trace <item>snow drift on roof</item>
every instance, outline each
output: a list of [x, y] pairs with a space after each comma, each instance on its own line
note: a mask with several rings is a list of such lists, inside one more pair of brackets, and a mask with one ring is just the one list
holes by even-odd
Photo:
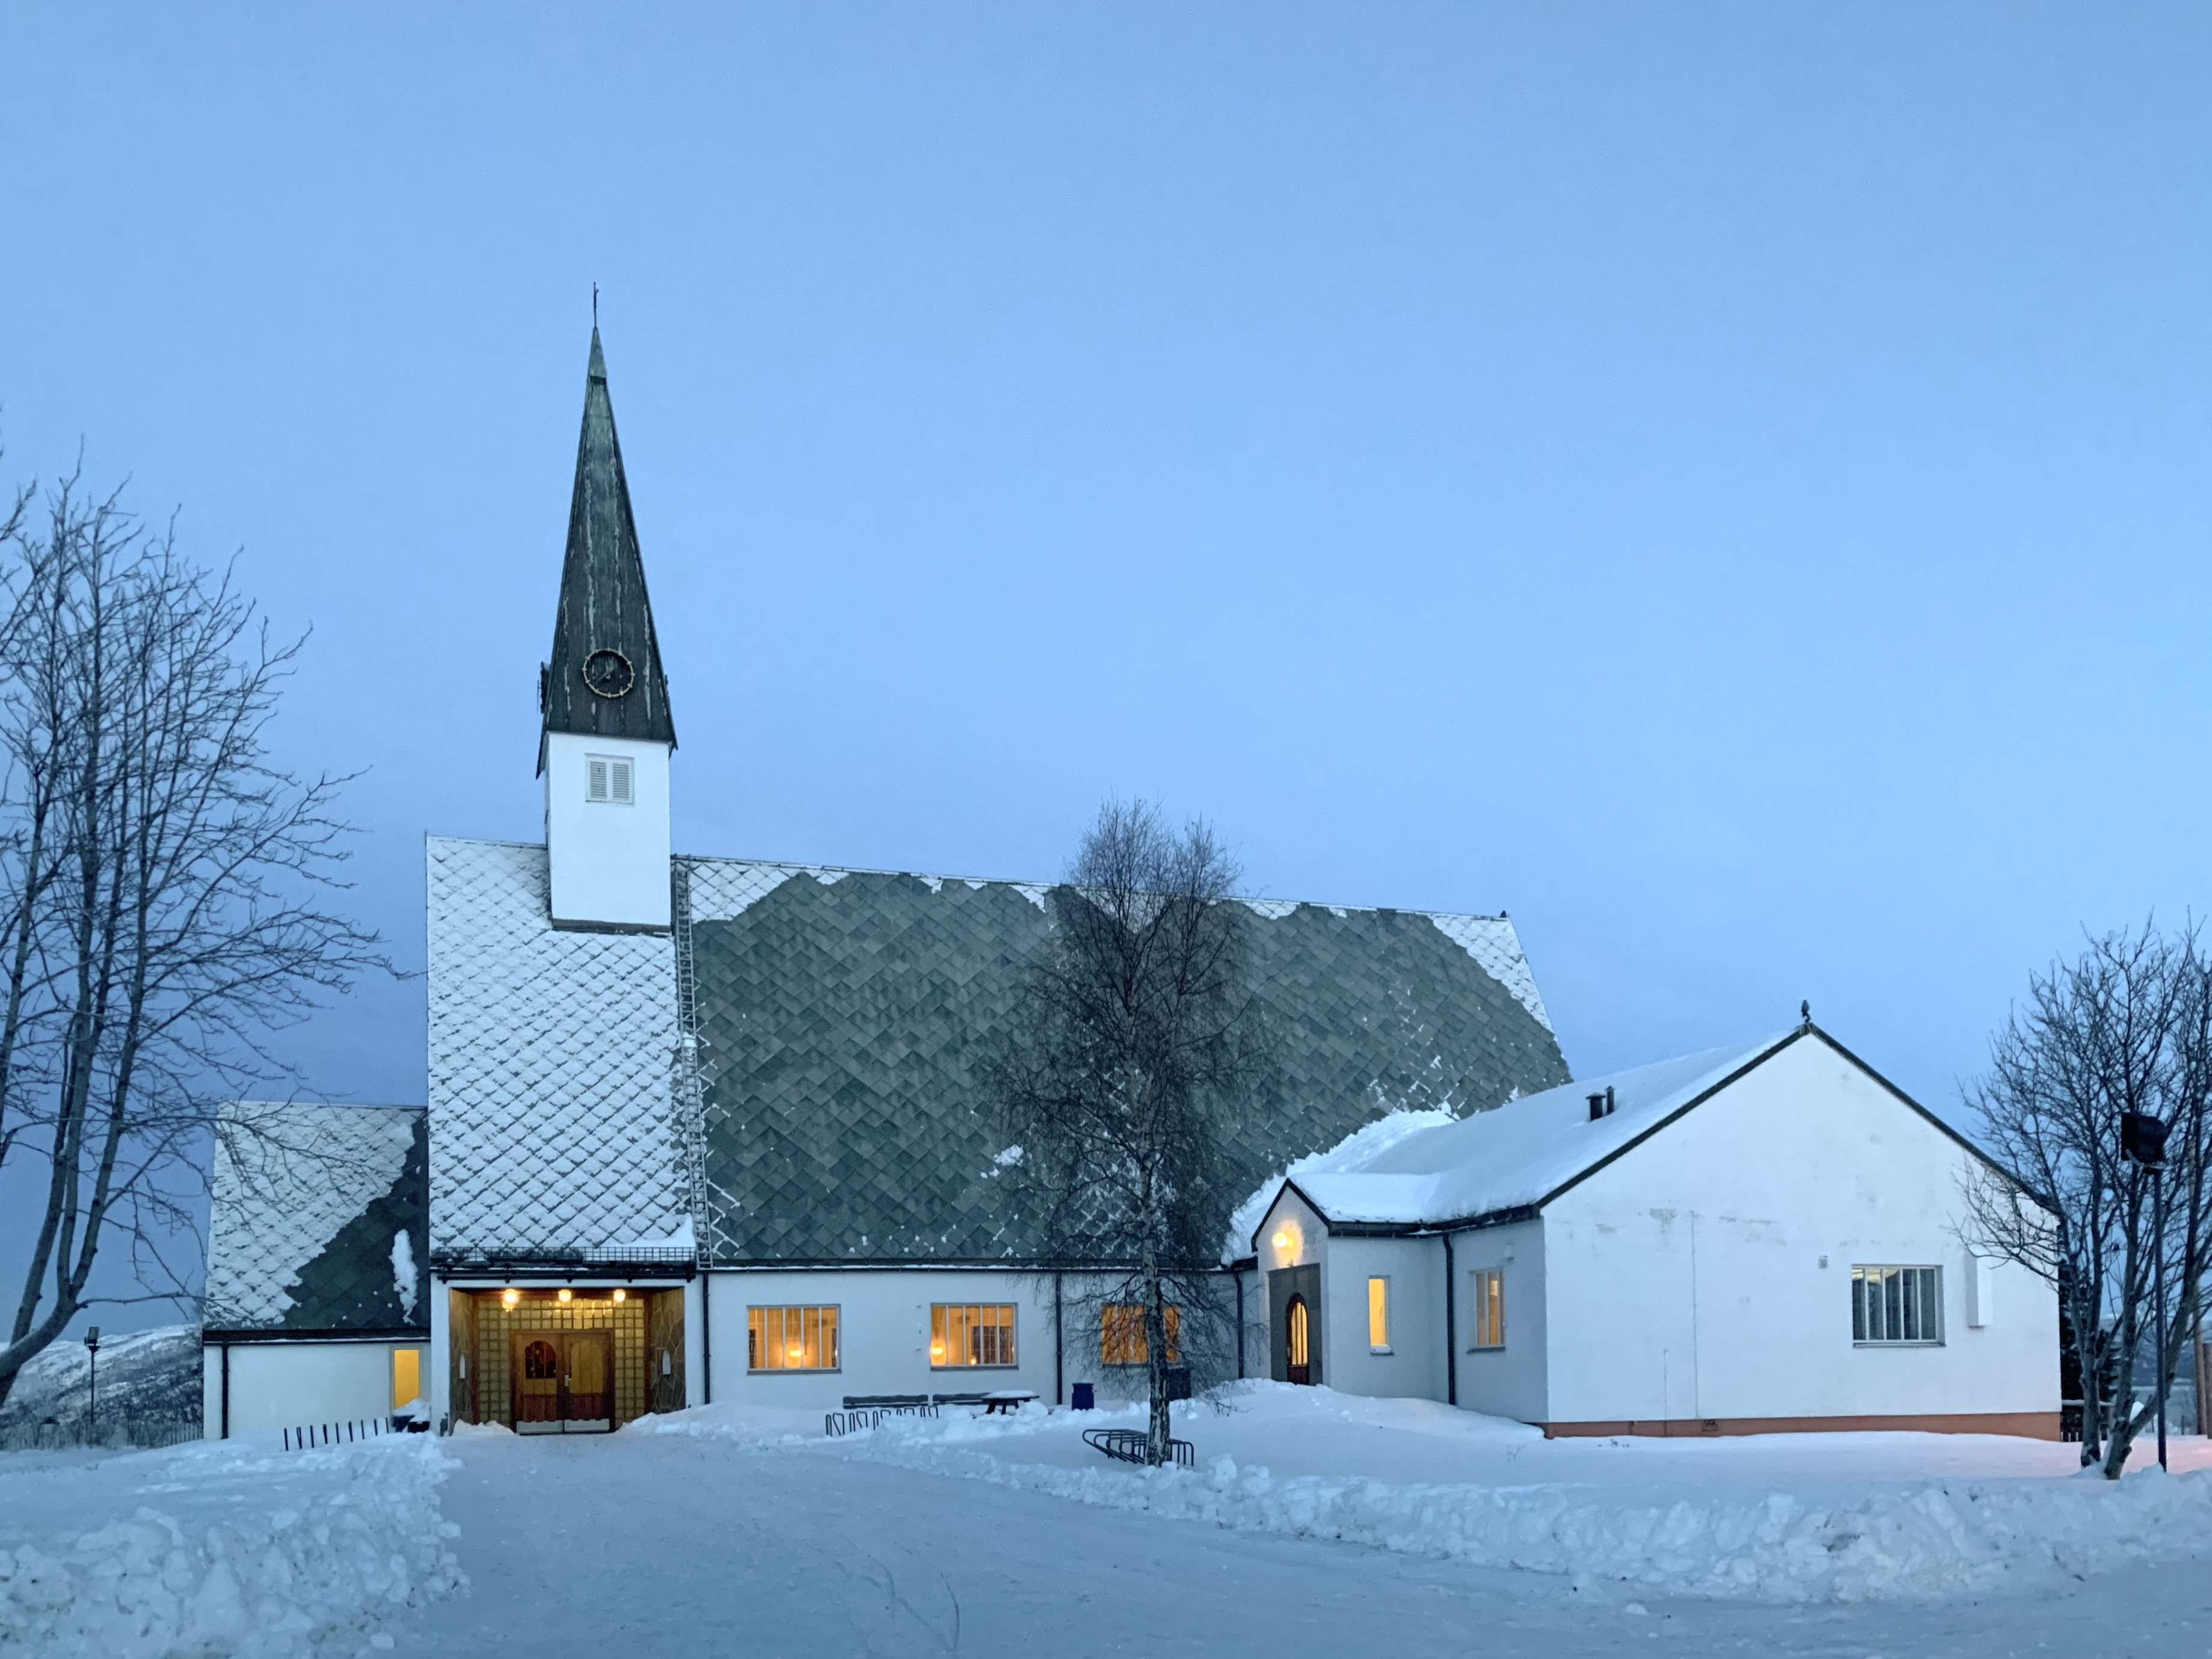
[[[1318, 1157], [1296, 1164], [1239, 1207], [1232, 1246], [1237, 1255], [1249, 1254], [1255, 1232], [1287, 1178], [1333, 1222], [1421, 1224], [1466, 1219], [1534, 1205], [1601, 1163], [1723, 1079], [1790, 1040], [1788, 1032], [1563, 1085], [1456, 1120], [1442, 1114], [1404, 1114], [1402, 1117], [1443, 1118], [1363, 1145], [1361, 1137], [1396, 1121], [1385, 1119]], [[1609, 1089], [1613, 1092], [1614, 1112], [1595, 1121], [1589, 1115], [1588, 1097]]]

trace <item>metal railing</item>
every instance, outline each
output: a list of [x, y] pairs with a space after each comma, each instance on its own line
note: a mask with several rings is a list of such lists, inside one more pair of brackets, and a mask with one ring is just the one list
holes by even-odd
[[282, 1431], [284, 1449], [299, 1450], [353, 1443], [395, 1434], [425, 1432], [429, 1425], [424, 1420], [384, 1418], [284, 1428]]
[[[1083, 1431], [1084, 1443], [1113, 1459], [1147, 1466], [1150, 1437], [1146, 1431], [1129, 1429], [1095, 1429]], [[1171, 1437], [1168, 1445], [1173, 1463], [1179, 1468], [1194, 1468], [1194, 1449], [1190, 1442]]]
[[47, 1420], [0, 1431], [0, 1451], [72, 1449], [84, 1448], [103, 1448], [120, 1450], [160, 1449], [204, 1438], [204, 1425], [200, 1420], [166, 1418], [149, 1419], [112, 1419], [104, 1414], [98, 1422]]
[[838, 1437], [878, 1427], [884, 1419], [895, 1417], [935, 1418], [940, 1414], [937, 1406], [926, 1401], [911, 1403], [864, 1406], [825, 1413], [825, 1436]]

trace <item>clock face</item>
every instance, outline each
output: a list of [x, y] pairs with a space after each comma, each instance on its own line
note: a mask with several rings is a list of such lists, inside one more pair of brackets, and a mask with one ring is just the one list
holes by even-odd
[[602, 697], [611, 699], [622, 697], [633, 687], [635, 678], [632, 664], [621, 652], [610, 648], [600, 648], [591, 653], [584, 661], [581, 671], [585, 684], [592, 693]]

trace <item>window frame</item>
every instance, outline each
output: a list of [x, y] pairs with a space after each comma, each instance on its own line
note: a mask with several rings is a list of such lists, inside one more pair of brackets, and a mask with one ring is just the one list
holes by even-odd
[[1469, 1269], [1474, 1334], [1468, 1352], [1499, 1352], [1506, 1348], [1505, 1270], [1502, 1266]]
[[[1105, 1304], [1100, 1305], [1100, 1364], [1103, 1366], [1149, 1366], [1149, 1335], [1145, 1324], [1145, 1304]], [[1164, 1363], [1171, 1365], [1180, 1364], [1180, 1305], [1170, 1302], [1163, 1309], [1168, 1348]], [[1117, 1358], [1112, 1356], [1118, 1351], [1135, 1357]], [[1133, 1342], [1130, 1339], [1130, 1328], [1133, 1327]]]
[[[1369, 1352], [1371, 1356], [1391, 1356], [1394, 1351], [1390, 1339], [1390, 1276], [1387, 1274], [1369, 1274], [1367, 1278], [1367, 1308]], [[1377, 1293], [1380, 1287], [1379, 1306]]]
[[[1856, 1349], [1936, 1348], [1946, 1346], [1947, 1309], [1941, 1264], [1917, 1263], [1853, 1263], [1850, 1274], [1852, 1345]], [[1893, 1321], [1899, 1327], [1914, 1326], [1924, 1334], [1932, 1322], [1934, 1334], [1896, 1335], [1869, 1334], [1879, 1326], [1887, 1328]], [[1869, 1295], [1863, 1287], [1876, 1285], [1885, 1287], [1876, 1295]], [[1931, 1299], [1935, 1304], [1931, 1312], [1926, 1304]], [[1895, 1285], [1894, 1296], [1886, 1287]]]
[[[797, 1375], [822, 1375], [842, 1371], [842, 1304], [747, 1304], [748, 1376]], [[810, 1365], [787, 1364], [762, 1364], [756, 1362], [768, 1348], [763, 1320], [759, 1349], [755, 1349], [755, 1316], [805, 1314], [829, 1315], [830, 1364]], [[779, 1340], [775, 1352], [781, 1355], [787, 1344], [787, 1337]], [[817, 1323], [817, 1352], [820, 1357], [820, 1328]]]
[[[933, 1303], [929, 1304], [929, 1362], [932, 1370], [969, 1371], [987, 1370], [1010, 1370], [1019, 1369], [1019, 1303]], [[956, 1311], [970, 1314], [1003, 1310], [1008, 1317], [1003, 1324], [967, 1324], [968, 1334], [978, 1337], [985, 1330], [1006, 1332], [1005, 1345], [1013, 1357], [994, 1360], [936, 1358], [940, 1343], [948, 1355], [952, 1352], [949, 1321], [945, 1316]]]
[[[635, 805], [635, 769], [633, 757], [586, 753], [585, 759], [586, 804], [632, 806]], [[594, 793], [594, 769], [605, 768], [605, 793]]]

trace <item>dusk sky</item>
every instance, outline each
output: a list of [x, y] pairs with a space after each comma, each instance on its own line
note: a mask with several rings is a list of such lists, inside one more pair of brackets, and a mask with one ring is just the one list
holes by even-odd
[[[2200, 7], [1394, 6], [11, 7], [0, 146], [10, 227], [0, 279], [0, 474], [118, 482], [204, 560], [229, 556], [280, 629], [314, 631], [278, 729], [290, 764], [352, 772], [358, 908], [420, 969], [425, 832], [538, 839], [535, 678], [553, 627], [594, 284], [675, 714], [677, 849], [991, 877], [1057, 875], [1102, 799], [1137, 794], [1214, 822], [1263, 896], [1511, 914], [1577, 1076], [1816, 1019], [1905, 1089], [1947, 1113], [2030, 971], [2098, 931], [2210, 909], [2203, 744], [2212, 483], [2212, 15]], [[421, 980], [367, 988], [286, 1040], [331, 1098], [424, 1099]]]

